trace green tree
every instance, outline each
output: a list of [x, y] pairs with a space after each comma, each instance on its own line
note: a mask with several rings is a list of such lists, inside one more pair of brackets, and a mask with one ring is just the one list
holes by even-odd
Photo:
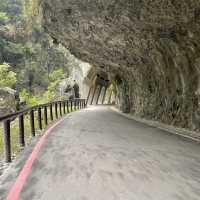
[[5, 63], [4, 62], [1, 66], [0, 64], [0, 87], [13, 87], [16, 83], [16, 73], [12, 71], [10, 71], [10, 67], [11, 68], [9, 64]]
[[2, 12], [0, 12], [0, 24], [6, 24], [8, 22], [9, 18], [10, 17], [6, 14], [8, 13]]
[[59, 81], [63, 78], [64, 78], [64, 73], [62, 69], [56, 69], [58, 70], [54, 70], [49, 76], [49, 78], [50, 82], [54, 82]]
[[38, 104], [39, 102], [38, 98], [35, 96], [31, 96], [29, 92], [28, 93], [26, 89], [23, 89], [20, 93], [20, 97], [24, 100], [25, 100], [28, 106], [34, 106]]
[[54, 99], [56, 95], [57, 88], [59, 85], [61, 81], [64, 77], [65, 76], [63, 70], [61, 69], [56, 69], [58, 70], [54, 70], [49, 76], [50, 84], [49, 82], [48, 90], [44, 93], [43, 98], [44, 96], [45, 101], [54, 100]]
[[[14, 76], [17, 80], [15, 88], [20, 92], [22, 96], [25, 96], [27, 101], [31, 99], [30, 105], [35, 104], [36, 100], [31, 97], [37, 96], [40, 97], [47, 91], [47, 96], [52, 97], [56, 96], [55, 91], [61, 79], [69, 76], [70, 72], [77, 64], [74, 58], [64, 46], [60, 45], [55, 45], [52, 38], [46, 33], [42, 27], [40, 16], [38, 13], [38, 9], [37, 4], [40, 0], [0, 0], [0, 63], [8, 63], [12, 66], [8, 69], [12, 75], [12, 71], [16, 73]], [[6, 80], [1, 80], [1, 84], [7, 86], [13, 84], [9, 83], [4, 84]], [[24, 94], [28, 93], [28, 97]], [[0, 76], [2, 77], [5, 79], [5, 76]]]

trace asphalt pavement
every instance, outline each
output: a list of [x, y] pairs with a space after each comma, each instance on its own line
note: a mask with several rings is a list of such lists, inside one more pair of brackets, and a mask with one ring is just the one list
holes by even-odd
[[33, 166], [23, 187], [20, 196], [20, 200], [200, 200], [200, 145], [194, 142], [186, 140], [169, 133], [126, 118], [111, 110], [106, 106], [95, 106], [71, 114], [65, 117], [63, 122], [53, 129], [33, 163]]

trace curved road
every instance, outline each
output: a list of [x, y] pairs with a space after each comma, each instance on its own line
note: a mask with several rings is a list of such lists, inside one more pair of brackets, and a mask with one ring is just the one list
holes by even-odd
[[32, 170], [22, 191], [20, 199], [25, 200], [200, 200], [200, 147], [198, 144], [188, 141], [166, 132], [128, 119], [112, 111], [107, 107], [100, 106], [98, 107], [92, 107], [66, 116], [64, 121], [55, 129], [48, 138], [38, 157], [34, 162]]

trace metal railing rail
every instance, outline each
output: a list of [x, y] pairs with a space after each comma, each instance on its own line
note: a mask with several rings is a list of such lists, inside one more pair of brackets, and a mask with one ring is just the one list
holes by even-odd
[[[4, 143], [5, 161], [9, 163], [10, 162], [12, 161], [11, 140], [11, 121], [16, 120], [14, 119], [18, 118], [19, 124], [18, 123], [19, 131], [19, 143], [20, 147], [24, 147], [25, 145], [25, 134], [24, 117], [29, 114], [30, 123], [31, 137], [35, 137], [36, 130], [35, 125], [36, 121], [35, 120], [36, 112], [37, 114], [37, 121], [39, 130], [43, 130], [43, 124], [45, 128], [49, 123], [54, 121], [54, 114], [56, 119], [57, 119], [65, 114], [74, 111], [82, 109], [86, 107], [86, 100], [84, 99], [73, 99], [75, 100], [70, 100], [56, 101], [31, 107], [21, 111], [19, 111], [15, 113], [0, 117], [0, 123], [3, 123], [3, 133]], [[49, 111], [48, 113], [48, 109], [49, 107]], [[54, 108], [54, 113], [53, 111]]]

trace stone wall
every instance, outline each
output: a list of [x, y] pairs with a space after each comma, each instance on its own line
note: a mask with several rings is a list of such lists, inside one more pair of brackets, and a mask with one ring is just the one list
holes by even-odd
[[[198, 129], [200, 123], [199, 106], [200, 84], [199, 80], [200, 74], [200, 0], [156, 0], [152, 1], [142, 0], [40, 0], [40, 5], [42, 9], [43, 21], [45, 29], [51, 36], [64, 45], [77, 57], [82, 60], [91, 63], [94, 67], [101, 68], [107, 71], [112, 81], [117, 85], [118, 91], [121, 91], [120, 97], [121, 107], [124, 111], [129, 112], [129, 110], [136, 115], [147, 118], [161, 121], [170, 124], [191, 129]], [[120, 84], [116, 79], [116, 77], [121, 80]]]

